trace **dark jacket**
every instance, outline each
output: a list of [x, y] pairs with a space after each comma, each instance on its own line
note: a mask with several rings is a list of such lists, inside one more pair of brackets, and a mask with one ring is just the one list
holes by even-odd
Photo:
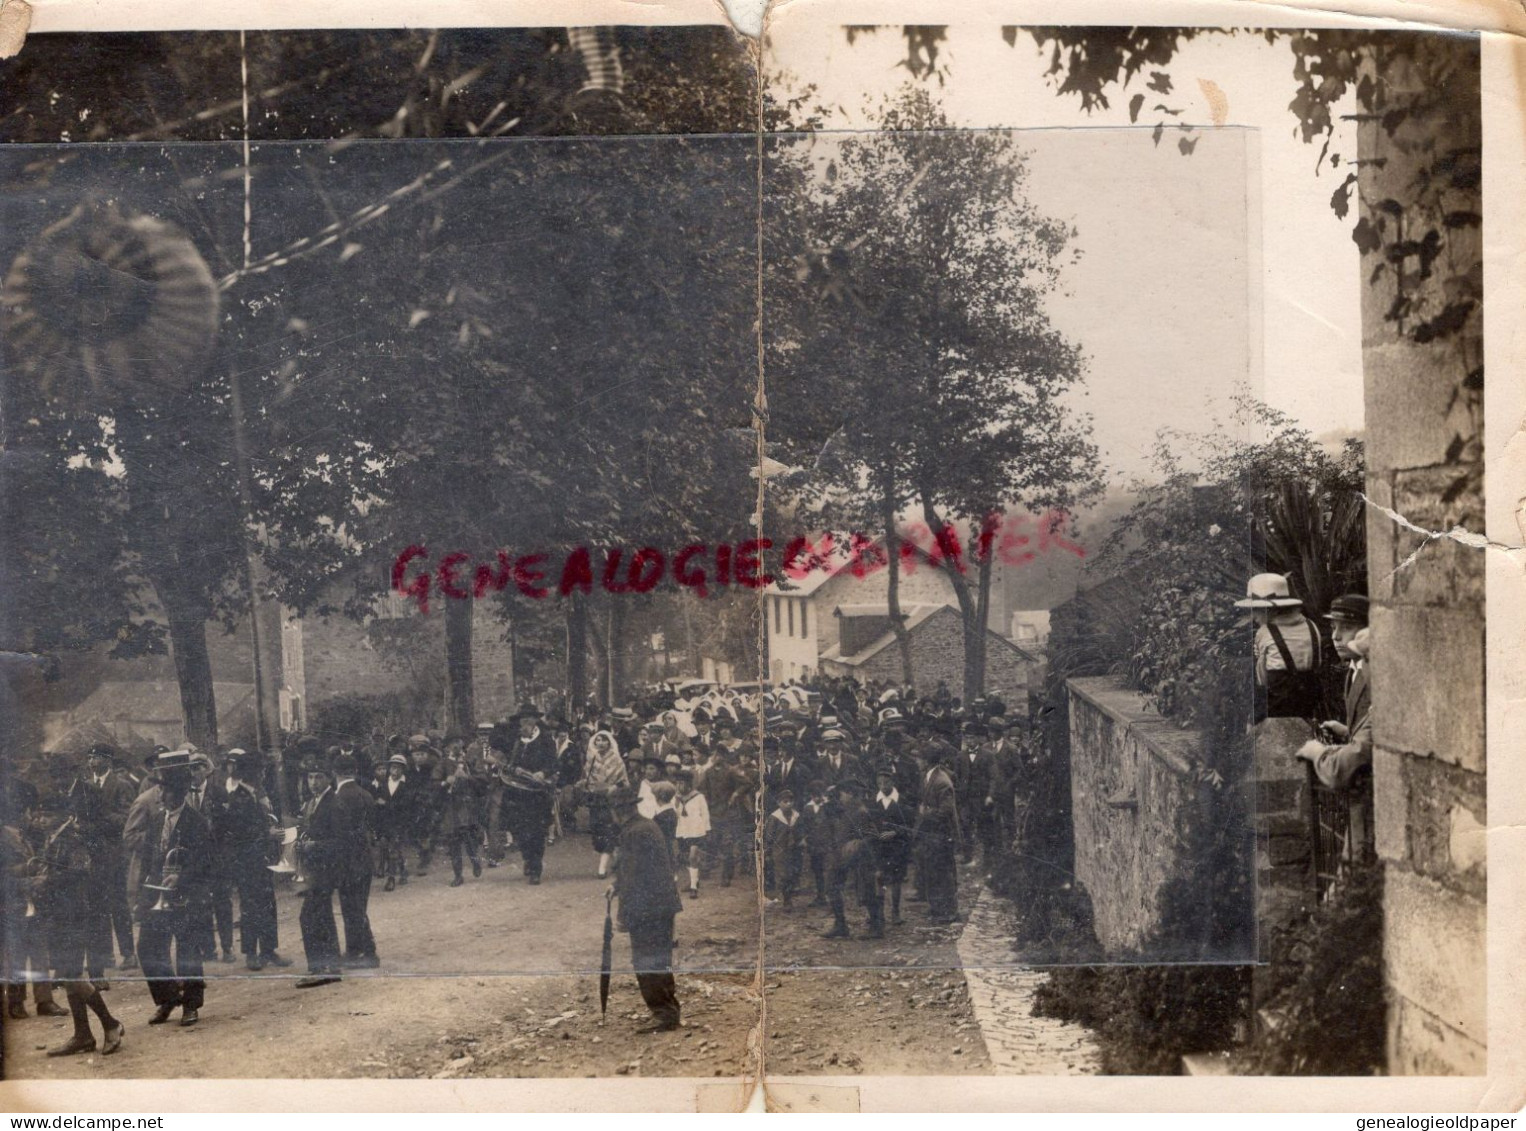
[[681, 910], [682, 906], [666, 841], [659, 827], [649, 818], [634, 816], [621, 827], [614, 885], [619, 904], [618, 912], [621, 929], [629, 930], [632, 923], [643, 924], [669, 918]]
[[418, 822], [420, 803], [419, 790], [412, 777], [405, 776], [395, 792], [389, 792], [389, 782], [383, 782], [376, 794], [376, 831], [379, 836], [400, 839], [411, 835]]
[[916, 837], [928, 841], [940, 840], [957, 842], [961, 836], [954, 785], [946, 769], [941, 766], [936, 766], [925, 775], [915, 829]]
[[353, 879], [369, 875], [372, 867], [371, 846], [374, 832], [376, 803], [375, 797], [355, 780], [347, 780], [335, 791], [336, 819], [342, 844], [342, 869], [347, 878]]
[[954, 766], [954, 781], [959, 803], [965, 810], [979, 809], [990, 794], [992, 783], [992, 764], [990, 752], [983, 748], [977, 748], [972, 761], [970, 750], [962, 750], [957, 754]]
[[811, 772], [804, 759], [797, 755], [780, 758], [768, 767], [765, 779], [767, 790], [765, 804], [772, 810], [778, 803], [779, 793], [786, 788], [790, 790], [797, 807], [803, 804], [807, 798]]
[[[214, 857], [211, 825], [206, 816], [185, 803], [167, 840], [163, 836], [164, 812], [160, 813], [149, 834], [144, 883], [160, 884], [165, 877], [165, 862], [173, 851], [179, 864], [179, 873], [173, 901], [192, 914], [211, 914], [210, 897]], [[159, 893], [149, 890], [139, 889], [138, 898], [140, 916], [147, 913], [157, 900]]]
[[220, 844], [223, 855], [231, 868], [240, 873], [255, 872], [271, 863], [269, 852], [272, 841], [271, 832], [274, 826], [267, 809], [251, 785], [242, 782], [237, 788], [225, 794], [226, 802], [222, 807], [214, 834]]
[[345, 843], [338, 806], [333, 789], [329, 789], [308, 801], [302, 814], [299, 841], [302, 873], [309, 879], [313, 888], [334, 888], [343, 877]]
[[541, 729], [534, 739], [527, 743], [517, 738], [507, 755], [508, 762], [514, 767], [529, 773], [538, 772], [544, 774], [548, 782], [555, 782], [559, 765], [553, 739], [545, 729]]

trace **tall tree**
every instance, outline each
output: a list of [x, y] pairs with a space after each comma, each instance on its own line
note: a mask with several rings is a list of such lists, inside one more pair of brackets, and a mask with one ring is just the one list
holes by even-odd
[[768, 263], [775, 288], [773, 435], [804, 455], [831, 426], [832, 464], [816, 460], [818, 495], [862, 506], [871, 498], [883, 524], [914, 499], [934, 537], [929, 559], [947, 574], [965, 626], [964, 694], [972, 699], [983, 689], [986, 621], [992, 563], [989, 537], [965, 548], [958, 532], [1007, 509], [1066, 506], [1095, 489], [1098, 475], [1087, 421], [1071, 415], [1061, 398], [1082, 375], [1080, 352], [1049, 325], [1042, 300], [1058, 282], [1071, 232], [1038, 213], [1024, 197], [1024, 158], [1010, 135], [952, 131], [926, 91], [910, 87], [882, 113], [883, 132], [826, 143], [780, 143], [778, 161], [796, 166], [794, 179], [804, 190], [778, 203], [784, 222]]

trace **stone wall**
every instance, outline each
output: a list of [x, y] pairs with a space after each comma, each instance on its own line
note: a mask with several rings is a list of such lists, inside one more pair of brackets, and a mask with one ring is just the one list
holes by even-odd
[[[1427, 542], [1372, 508], [1367, 524], [1372, 613], [1375, 826], [1377, 852], [1385, 866], [1385, 964], [1389, 995], [1389, 1071], [1413, 1074], [1476, 1074], [1486, 1070], [1485, 809], [1484, 553], [1446, 539]], [[1462, 334], [1419, 345], [1388, 317], [1395, 298], [1390, 273], [1362, 292], [1369, 497], [1426, 530], [1482, 529], [1482, 484], [1467, 474], [1483, 456], [1478, 446], [1481, 408], [1466, 376], [1482, 360], [1481, 321], [1475, 315]], [[1415, 51], [1425, 68], [1456, 52], [1452, 111], [1417, 116], [1390, 137], [1373, 121], [1360, 126], [1361, 199], [1370, 206], [1379, 202], [1412, 204], [1410, 186], [1419, 167], [1463, 155], [1481, 144], [1475, 41], [1464, 37], [1425, 36]], [[1446, 230], [1448, 274], [1482, 262], [1478, 229]], [[1482, 212], [1478, 190], [1450, 189], [1449, 209]], [[1390, 85], [1403, 84], [1403, 71], [1389, 68]]]
[[[1198, 736], [1148, 710], [1140, 694], [1110, 676], [1069, 679], [1071, 780], [1076, 876], [1090, 898], [1095, 935], [1109, 957], [1145, 959], [1156, 957], [1140, 950], [1160, 923], [1159, 892], [1165, 883], [1191, 867], [1184, 859], [1184, 828], [1199, 799], [1193, 751]], [[1225, 959], [1250, 956], [1223, 955]]]
[[[309, 720], [313, 709], [325, 701], [348, 696], [408, 695], [421, 688], [431, 693], [424, 709], [430, 717], [419, 721], [437, 725], [443, 708], [444, 615], [434, 611], [426, 616], [410, 609], [401, 616], [362, 624], [342, 616], [286, 618], [282, 633], [282, 690], [303, 700]], [[496, 619], [486, 601], [474, 607], [473, 640], [474, 708], [479, 721], [494, 721], [508, 716], [514, 710], [513, 654], [507, 626]], [[367, 627], [379, 623], [409, 630], [409, 645], [390, 650]]]

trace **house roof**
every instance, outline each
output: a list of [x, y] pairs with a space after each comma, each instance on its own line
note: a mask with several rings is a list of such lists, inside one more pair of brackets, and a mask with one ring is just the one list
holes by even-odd
[[[823, 662], [829, 661], [851, 667], [857, 667], [867, 662], [895, 643], [896, 635], [894, 631], [887, 631], [858, 652], [845, 656], [841, 655], [840, 643], [822, 652], [819, 659]], [[908, 614], [904, 625], [909, 634], [914, 632], [934, 617], [944, 613], [957, 618], [961, 615], [955, 606], [943, 604], [915, 605], [916, 611]], [[986, 632], [991, 641], [996, 641], [1019, 654], [1024, 659], [1033, 663], [1040, 662], [1037, 657], [988, 627]]]
[[[782, 584], [777, 580], [763, 589], [764, 593], [795, 597], [811, 597], [829, 582], [852, 574], [844, 572], [853, 564], [854, 554], [852, 544], [845, 538], [840, 539], [834, 535], [831, 553], [825, 558], [825, 568], [813, 569], [802, 578], [785, 577]], [[932, 559], [927, 549], [912, 542], [903, 542], [902, 546], [910, 546], [921, 564], [931, 564]], [[871, 540], [869, 545], [882, 547], [885, 539], [882, 535]], [[814, 536], [818, 541], [824, 534]]]
[[[178, 685], [170, 680], [104, 681], [68, 714], [69, 729], [56, 740], [46, 745], [50, 751], [67, 750], [81, 734], [93, 734], [103, 731], [120, 741], [125, 732], [144, 730], [177, 734], [184, 723]], [[217, 680], [213, 685], [219, 724], [232, 721], [238, 712], [250, 710], [254, 690], [252, 684]]]
[[[831, 553], [826, 557], [825, 568], [813, 569], [803, 577], [785, 577], [772, 583], [764, 589], [765, 593], [796, 597], [809, 597], [827, 583], [843, 573], [853, 562], [852, 546], [845, 539], [840, 541], [834, 537]], [[883, 542], [883, 538], [873, 540], [877, 546]]]
[[[847, 603], [834, 606], [832, 610], [833, 615], [845, 617], [862, 616], [877, 616], [883, 618], [889, 618], [889, 609], [887, 603]], [[952, 602], [914, 602], [901, 605], [902, 616], [910, 617], [922, 610], [930, 610], [944, 604], [952, 604]]]

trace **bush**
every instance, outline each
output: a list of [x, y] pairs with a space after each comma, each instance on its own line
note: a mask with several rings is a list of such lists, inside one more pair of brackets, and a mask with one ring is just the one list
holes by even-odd
[[391, 695], [345, 695], [325, 700], [313, 707], [308, 718], [308, 731], [319, 739], [325, 746], [338, 743], [342, 740], [365, 741], [375, 729], [388, 733], [414, 733], [423, 725], [420, 719], [408, 709], [408, 705]]
[[1250, 987], [1250, 967], [1222, 965], [1114, 966], [1057, 968], [1036, 994], [1036, 1013], [1082, 1023], [1096, 1032], [1101, 1048], [1104, 1073], [1113, 1074], [1173, 1075], [1181, 1072], [1181, 1058], [1186, 1054], [1225, 1047], [1233, 1040], [1237, 1023], [1243, 1018]]
[[1386, 999], [1383, 978], [1382, 905], [1383, 875], [1381, 865], [1373, 863], [1346, 875], [1325, 902], [1313, 903], [1270, 938], [1261, 1012], [1268, 1022], [1254, 1045], [1241, 1057], [1244, 1072], [1266, 1074], [1363, 1075], [1381, 1072], [1385, 1062]]
[[[1353, 440], [1335, 457], [1283, 414], [1242, 398], [1237, 409], [1242, 424], [1255, 424], [1268, 438], [1253, 444], [1222, 432], [1203, 436], [1163, 434], [1155, 456], [1159, 483], [1146, 488], [1109, 537], [1097, 564], [1116, 579], [1133, 578], [1134, 598], [1107, 632], [1110, 668], [1141, 690], [1163, 715], [1188, 726], [1200, 725], [1213, 702], [1225, 666], [1238, 667], [1251, 656], [1254, 627], [1247, 611], [1234, 608], [1250, 575], [1266, 571], [1284, 573], [1316, 624], [1335, 595], [1366, 590], [1362, 447]], [[1324, 718], [1340, 713], [1339, 679], [1332, 674]], [[1249, 712], [1250, 682], [1237, 685], [1238, 702]]]

